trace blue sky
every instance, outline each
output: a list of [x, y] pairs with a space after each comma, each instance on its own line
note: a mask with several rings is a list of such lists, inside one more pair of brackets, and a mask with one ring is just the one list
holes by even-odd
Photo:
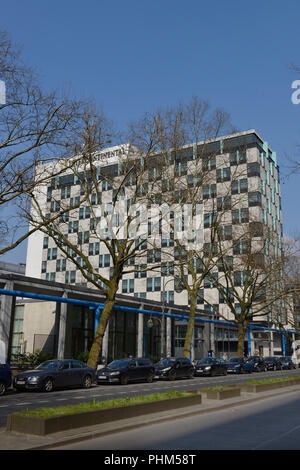
[[[59, 0], [11, 0], [1, 4], [1, 19], [0, 28], [9, 32], [13, 40], [22, 46], [24, 60], [41, 73], [46, 89], [68, 87], [78, 96], [93, 96], [107, 114], [119, 127], [124, 128], [126, 123], [139, 117], [143, 112], [189, 100], [194, 95], [209, 101], [213, 107], [221, 107], [231, 114], [234, 125], [241, 130], [255, 128], [276, 152], [282, 176], [282, 201], [284, 233], [290, 235], [300, 232], [298, 209], [300, 174], [285, 180], [289, 163], [286, 156], [296, 157], [300, 140], [300, 106], [291, 103], [291, 85], [300, 75], [291, 70], [292, 63], [300, 66], [299, 45], [299, 29], [300, 1], [264, 0], [247, 2], [240, 0], [184, 0], [126, 0]], [[3, 256], [2, 261], [25, 262], [26, 245]]]

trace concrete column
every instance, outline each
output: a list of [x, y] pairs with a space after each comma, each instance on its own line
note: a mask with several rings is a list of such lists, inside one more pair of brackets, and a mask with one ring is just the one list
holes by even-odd
[[[66, 303], [61, 303], [59, 322], [58, 344], [57, 353], [57, 358], [59, 359], [63, 359], [65, 354], [66, 333], [67, 313], [68, 304]], [[66, 299], [68, 295], [65, 291], [62, 297]]]
[[[8, 295], [2, 295], [1, 298], [0, 321], [0, 338], [3, 342], [5, 346], [5, 351], [6, 359], [9, 357], [11, 345], [12, 340], [11, 335], [13, 328], [14, 313], [15, 297]], [[13, 280], [6, 283], [4, 288], [7, 290], [13, 290], [14, 286]]]
[[166, 317], [166, 356], [171, 356], [172, 350], [172, 332], [171, 319], [170, 317]]
[[143, 351], [144, 331], [144, 315], [142, 314], [138, 314], [138, 321], [137, 340], [137, 355], [138, 357], [142, 357], [143, 355]]
[[274, 350], [273, 335], [273, 331], [271, 331], [269, 332], [270, 336], [270, 356], [273, 356], [274, 354]]
[[106, 361], [108, 357], [108, 347], [109, 329], [109, 320], [107, 324], [107, 325], [103, 339], [102, 350], [102, 357], [105, 357]]
[[210, 347], [209, 349], [213, 351], [213, 357], [216, 353], [215, 348], [215, 324], [211, 323], [210, 324], [210, 334], [209, 341]]

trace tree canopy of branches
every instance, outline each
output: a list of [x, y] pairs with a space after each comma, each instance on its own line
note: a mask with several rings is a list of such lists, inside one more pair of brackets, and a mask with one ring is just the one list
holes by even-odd
[[[5, 31], [0, 31], [0, 78], [5, 84], [5, 100], [0, 106], [0, 208], [2, 212], [0, 223], [1, 244], [0, 249], [0, 255], [18, 246], [31, 233], [38, 228], [36, 227], [28, 231], [28, 225], [20, 230], [20, 218], [15, 212], [15, 203], [26, 206], [30, 203], [31, 195], [36, 187], [51, 177], [40, 164], [51, 159], [57, 163], [52, 168], [52, 176], [58, 175], [65, 171], [65, 165], [60, 164], [63, 158], [69, 164], [68, 159], [77, 151], [80, 140], [80, 118], [87, 103], [68, 97], [67, 94], [55, 91], [47, 92], [41, 86], [39, 77], [32, 69], [23, 63], [20, 51]], [[38, 176], [35, 171], [37, 164], [40, 169]]]
[[[162, 255], [165, 260], [163, 268], [167, 268], [165, 274], [169, 278], [166, 283], [173, 278], [176, 291], [186, 290], [190, 309], [183, 354], [186, 357], [190, 357], [197, 305], [197, 301], [204, 281], [208, 274], [219, 261], [213, 249], [218, 231], [224, 232], [225, 217], [228, 204], [232, 208], [239, 201], [231, 202], [231, 183], [224, 182], [222, 198], [217, 199], [212, 197], [216, 184], [216, 173], [222, 166], [223, 161], [222, 156], [221, 141], [216, 140], [221, 133], [225, 134], [233, 131], [228, 114], [221, 110], [212, 110], [207, 102], [195, 97], [186, 106], [180, 105], [160, 114], [159, 118], [160, 126], [159, 145], [161, 153], [157, 157], [157, 161], [168, 162], [168, 166], [160, 167], [156, 166], [156, 171], [160, 171], [160, 178], [157, 184], [156, 194], [160, 195], [159, 202], [166, 203], [170, 214], [161, 214], [164, 224], [162, 228], [171, 239], [175, 247], [175, 252], [167, 248], [162, 248]], [[244, 175], [237, 166], [232, 173], [231, 181]], [[210, 231], [205, 231], [203, 227], [210, 227]], [[149, 196], [153, 201], [153, 196], [149, 192]], [[160, 155], [166, 155], [163, 160]]]
[[[156, 247], [156, 239], [151, 237], [151, 203], [171, 203], [174, 198], [175, 191], [168, 192], [169, 180], [178, 190], [180, 177], [175, 152], [192, 138], [198, 140], [208, 135], [212, 138], [229, 122], [228, 116], [220, 111], [211, 112], [208, 104], [195, 98], [186, 106], [180, 105], [175, 109], [145, 115], [130, 127], [127, 143], [115, 148], [119, 156], [109, 164], [104, 151], [108, 136], [105, 119], [87, 113], [84, 118], [84, 133], [78, 159], [65, 173], [65, 178], [69, 179], [72, 186], [76, 182], [77, 191], [62, 197], [63, 192], [68, 193], [63, 178], [56, 178], [47, 202], [47, 195], [43, 184], [33, 193], [31, 209], [26, 211], [26, 216], [33, 227], [37, 227], [53, 240], [61, 256], [73, 264], [85, 280], [98, 288], [106, 296], [99, 323], [90, 352], [88, 363], [91, 367], [96, 367], [108, 321], [114, 307], [121, 279], [124, 283], [130, 273], [161, 269], [160, 260], [149, 261], [146, 256], [146, 248], [152, 245], [154, 254]], [[107, 261], [103, 263], [104, 270], [93, 264], [92, 253], [101, 253]], [[89, 252], [84, 238], [87, 231], [89, 232]], [[76, 225], [75, 233], [71, 233], [73, 225]], [[100, 149], [102, 144], [102, 152], [95, 151], [95, 147]], [[163, 222], [161, 213], [158, 222]]]
[[[103, 337], [114, 306], [121, 279], [126, 279], [126, 275], [148, 269], [144, 259], [145, 251], [144, 245], [148, 237], [148, 221], [143, 219], [144, 207], [147, 193], [153, 183], [147, 181], [148, 165], [152, 154], [155, 150], [155, 135], [157, 131], [154, 122], [153, 133], [149, 140], [148, 148], [141, 151], [130, 142], [107, 151], [116, 154], [116, 158], [106, 155], [106, 143], [109, 135], [106, 119], [102, 116], [86, 113], [84, 117], [84, 133], [80, 150], [80, 158], [75, 157], [75, 163], [69, 167], [61, 178], [54, 178], [47, 202], [46, 184], [41, 184], [32, 196], [31, 208], [23, 213], [31, 225], [50, 237], [58, 248], [60, 257], [68, 262], [80, 272], [83, 279], [99, 289], [105, 297], [104, 306], [90, 352], [88, 362], [89, 366], [96, 367], [102, 347]], [[103, 270], [93, 262], [93, 256], [100, 253], [103, 257]], [[72, 185], [72, 198], [70, 195]]]

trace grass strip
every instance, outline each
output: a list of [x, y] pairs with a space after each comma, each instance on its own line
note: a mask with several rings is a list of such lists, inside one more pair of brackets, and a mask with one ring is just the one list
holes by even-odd
[[261, 380], [257, 379], [252, 379], [246, 382], [245, 382], [238, 384], [233, 384], [216, 386], [208, 387], [203, 388], [204, 391], [219, 391], [226, 390], [226, 389], [239, 387], [243, 385], [255, 385], [273, 383], [288, 381], [292, 380], [296, 382], [296, 381], [300, 381], [300, 374], [296, 376], [290, 376], [274, 378], [262, 379]]
[[253, 379], [246, 382], [247, 386], [248, 384], [250, 385], [274, 383], [287, 381], [291, 380], [298, 381], [300, 380], [300, 376], [288, 376], [284, 377], [275, 378], [265, 379], [260, 379], [262, 380]]
[[122, 407], [143, 403], [146, 403], [183, 397], [194, 395], [195, 394], [187, 391], [185, 392], [172, 391], [164, 393], [156, 393], [148, 395], [128, 397], [103, 401], [94, 401], [86, 403], [82, 403], [74, 405], [70, 405], [55, 407], [43, 408], [32, 410], [26, 410], [14, 413], [18, 415], [36, 417], [44, 418], [92, 411], [111, 408]]
[[239, 387], [238, 386], [234, 384], [230, 384], [232, 385], [213, 386], [211, 387], [206, 387], [202, 390], [207, 391], [221, 391], [231, 389]]

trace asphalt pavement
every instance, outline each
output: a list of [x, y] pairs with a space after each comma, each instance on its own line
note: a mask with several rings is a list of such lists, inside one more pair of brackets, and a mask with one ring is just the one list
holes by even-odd
[[6, 395], [0, 397], [0, 429], [6, 426], [7, 415], [26, 409], [30, 410], [47, 407], [67, 405], [89, 402], [94, 400], [99, 401], [141, 395], [146, 395], [157, 392], [166, 392], [171, 390], [186, 391], [195, 389], [200, 390], [205, 387], [224, 385], [236, 385], [254, 378], [259, 380], [267, 378], [280, 377], [295, 375], [299, 375], [299, 369], [294, 370], [271, 371], [248, 375], [249, 374], [229, 374], [226, 376], [202, 377], [195, 377], [192, 379], [181, 379], [173, 381], [169, 381], [157, 380], [150, 384], [142, 382], [136, 383], [131, 383], [125, 386], [116, 384], [94, 385], [89, 389], [85, 390], [78, 388], [55, 390], [50, 393], [39, 392], [35, 391], [23, 392], [16, 392], [10, 389]]

